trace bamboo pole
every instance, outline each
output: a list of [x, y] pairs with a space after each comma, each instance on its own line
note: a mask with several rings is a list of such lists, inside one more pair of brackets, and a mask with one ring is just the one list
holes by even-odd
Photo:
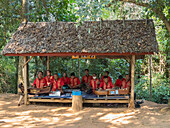
[[134, 101], [134, 81], [135, 67], [135, 55], [132, 55], [131, 64], [131, 94], [130, 99], [129, 108], [135, 109], [133, 108], [135, 108]]
[[[27, 71], [28, 73], [27, 68], [27, 63], [24, 67], [24, 97], [25, 95], [24, 100], [24, 104], [27, 105], [27, 100], [28, 102], [27, 95], [27, 82], [28, 84], [27, 79]], [[27, 59], [25, 55], [24, 58], [24, 63], [26, 63]]]
[[50, 62], [49, 56], [47, 56], [47, 70], [51, 69], [50, 68], [50, 64], [49, 66], [50, 63], [49, 60]]

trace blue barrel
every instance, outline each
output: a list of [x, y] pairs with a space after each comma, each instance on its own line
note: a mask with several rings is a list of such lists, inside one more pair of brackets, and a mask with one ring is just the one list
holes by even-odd
[[79, 96], [81, 96], [81, 91], [72, 91], [72, 95]]

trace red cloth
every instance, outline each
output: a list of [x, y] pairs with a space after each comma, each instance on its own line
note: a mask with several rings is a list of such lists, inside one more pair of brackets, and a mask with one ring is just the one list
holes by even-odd
[[71, 86], [72, 87], [73, 87], [80, 84], [80, 82], [79, 78], [75, 77], [73, 78], [75, 79], [70, 78], [69, 83]]
[[127, 88], [130, 87], [131, 82], [130, 81], [126, 81], [125, 78], [122, 82], [122, 83], [125, 82], [125, 87], [123, 88]]
[[114, 87], [112, 82], [108, 82], [107, 85], [105, 82], [101, 82], [100, 86], [99, 87], [104, 89], [102, 90], [110, 89]]
[[39, 78], [36, 78], [33, 83], [33, 87], [34, 86], [37, 88], [44, 88], [42, 87], [46, 86], [46, 82], [44, 78], [40, 78], [42, 79], [40, 81]]
[[115, 83], [115, 86], [120, 87], [122, 87], [122, 82], [124, 80], [125, 80], [123, 77], [122, 81], [120, 79], [117, 79]]
[[[112, 82], [112, 80], [110, 76], [108, 76], [108, 81], [111, 82]], [[104, 76], [103, 75], [100, 81], [100, 82], [104, 82], [103, 81]]]
[[67, 77], [65, 78], [63, 77], [61, 78], [64, 83], [65, 84], [69, 84], [69, 79], [71, 78]]
[[92, 87], [93, 91], [94, 90], [97, 88], [98, 88], [97, 82], [98, 84], [100, 82], [99, 79], [93, 79], [90, 81], [90, 85], [88, 86]]
[[45, 76], [44, 79], [46, 80], [46, 84], [47, 86], [49, 82], [49, 85], [53, 82], [54, 78], [53, 76], [47, 77], [49, 76]]
[[87, 75], [83, 76], [82, 80], [80, 81], [83, 83], [90, 83], [91, 79], [93, 79], [92, 76], [88, 75], [90, 76], [85, 76]]
[[58, 89], [59, 90], [63, 88], [61, 87], [65, 84], [64, 83], [61, 78], [58, 78], [56, 81], [54, 78], [53, 83], [52, 91], [56, 91]]

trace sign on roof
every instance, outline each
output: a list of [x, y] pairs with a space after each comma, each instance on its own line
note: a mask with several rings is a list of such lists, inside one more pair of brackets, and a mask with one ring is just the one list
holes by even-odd
[[[95, 59], [95, 55], [83, 55], [82, 54], [81, 59]], [[73, 54], [72, 59], [79, 59], [79, 55], [74, 55]]]
[[74, 55], [73, 54], [72, 59], [79, 59], [79, 55]]
[[82, 54], [81, 59], [95, 59], [95, 55], [83, 55]]

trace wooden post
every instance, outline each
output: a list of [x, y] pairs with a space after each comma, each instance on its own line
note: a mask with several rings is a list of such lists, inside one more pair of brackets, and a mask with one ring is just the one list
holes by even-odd
[[82, 110], [82, 103], [83, 105], [82, 98], [81, 91], [73, 91], [72, 94], [72, 108], [73, 112], [79, 111]]
[[133, 108], [135, 108], [134, 101], [134, 81], [135, 67], [135, 55], [132, 55], [131, 64], [131, 94], [130, 99], [129, 108], [135, 109]]
[[[27, 95], [27, 82], [28, 84], [27, 79], [27, 71], [28, 73], [27, 69], [27, 65], [28, 65], [27, 63], [24, 67], [24, 104], [27, 105], [27, 100], [28, 102]], [[24, 63], [26, 63], [27, 59], [25, 55], [24, 58]]]
[[50, 68], [49, 62], [50, 64], [49, 60], [50, 62], [49, 57], [49, 56], [47, 56], [47, 70], [51, 69]]
[[131, 59], [132, 59], [130, 55], [129, 62], [129, 78], [131, 75]]

